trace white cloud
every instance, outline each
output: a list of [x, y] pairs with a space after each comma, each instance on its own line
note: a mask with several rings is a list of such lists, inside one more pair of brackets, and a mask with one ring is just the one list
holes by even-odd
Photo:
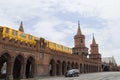
[[[18, 21], [23, 21], [29, 23], [27, 24], [32, 23], [33, 19], [36, 21], [32, 26], [26, 26], [29, 27], [28, 33], [35, 34], [33, 35], [41, 36], [56, 42], [70, 46], [73, 45], [73, 41], [71, 44], [68, 40], [67, 42], [68, 37], [68, 35], [70, 39], [73, 39], [73, 36], [76, 34], [77, 22], [75, 24], [73, 20], [66, 21], [63, 16], [63, 18], [58, 18], [60, 17], [55, 14], [60, 13], [61, 15], [61, 13], [65, 14], [70, 13], [72, 14], [75, 13], [79, 15], [72, 15], [75, 16], [81, 16], [84, 18], [88, 18], [92, 16], [94, 18], [99, 19], [102, 21], [97, 25], [103, 25], [99, 28], [95, 28], [95, 25], [88, 25], [86, 21], [86, 24], [81, 25], [82, 32], [87, 36], [86, 38], [87, 42], [86, 40], [87, 45], [91, 43], [92, 36], [90, 39], [90, 35], [93, 33], [95, 33], [96, 41], [100, 46], [100, 52], [101, 52], [103, 56], [112, 56], [114, 53], [114, 56], [117, 56], [120, 51], [119, 52], [120, 47], [119, 43], [120, 39], [119, 35], [120, 33], [119, 29], [120, 23], [120, 9], [119, 11], [120, 4], [119, 6], [120, 1], [118, 0], [10, 0], [4, 1], [6, 0], [1, 0], [0, 3], [0, 25], [6, 25], [17, 29], [19, 25], [18, 26]], [[62, 27], [63, 30], [57, 30], [58, 26], [61, 27]], [[31, 30], [31, 29], [35, 29], [36, 30]], [[119, 61], [120, 63], [120, 60], [118, 60]]]

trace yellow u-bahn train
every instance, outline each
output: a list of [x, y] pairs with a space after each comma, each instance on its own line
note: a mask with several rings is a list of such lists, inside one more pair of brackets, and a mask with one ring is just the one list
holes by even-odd
[[23, 32], [9, 28], [5, 26], [0, 26], [0, 34], [1, 34], [3, 38], [7, 37], [11, 39], [20, 40], [22, 42], [24, 42], [32, 44], [36, 44], [36, 41], [34, 40], [39, 40], [40, 38], [33, 36], [29, 34], [27, 34]]
[[72, 49], [68, 47], [55, 43], [48, 40], [45, 40], [46, 44], [47, 42], [47, 47], [54, 50], [64, 52], [68, 53], [72, 53]]
[[[22, 42], [24, 42], [36, 45], [36, 40], [40, 40], [40, 38], [36, 37], [26, 33], [13, 29], [9, 28], [5, 26], [0, 26], [0, 35], [4, 38], [8, 37], [8, 38], [12, 39], [19, 40]], [[71, 53], [72, 51], [72, 49], [68, 47], [55, 43], [48, 40], [45, 40], [46, 44], [47, 42], [47, 47], [51, 49], [63, 52], [67, 53]]]

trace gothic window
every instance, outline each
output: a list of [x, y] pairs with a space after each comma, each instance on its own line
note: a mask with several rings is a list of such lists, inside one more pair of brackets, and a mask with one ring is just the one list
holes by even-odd
[[83, 39], [81, 39], [81, 43], [83, 43]]
[[78, 51], [77, 54], [78, 56]]
[[41, 42], [41, 46], [43, 46], [43, 42]]
[[32, 40], [32, 36], [30, 35], [28, 35], [28, 39], [31, 40]]
[[26, 38], [26, 34], [22, 33], [20, 35], [22, 38]]
[[9, 28], [6, 28], [6, 33], [10, 32], [9, 31]]
[[17, 31], [13, 30], [12, 31], [12, 35], [17, 36]]
[[44, 57], [44, 53], [40, 53], [40, 59], [43, 59]]
[[84, 52], [81, 53], [84, 55]]

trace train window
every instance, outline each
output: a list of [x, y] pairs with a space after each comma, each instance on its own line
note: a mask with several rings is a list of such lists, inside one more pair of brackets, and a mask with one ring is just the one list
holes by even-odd
[[29, 40], [32, 40], [32, 36], [30, 34], [28, 37]]
[[66, 46], [65, 48], [64, 46], [64, 50], [67, 50]]
[[22, 33], [20, 35], [22, 38], [26, 38], [26, 34]]
[[51, 47], [52, 45], [52, 43], [50, 42]]
[[0, 28], [0, 33], [2, 33], [3, 29], [4, 28]]
[[37, 41], [41, 39], [36, 37], [33, 39]]
[[57, 44], [58, 48], [62, 47], [59, 45], [58, 45]]
[[13, 30], [12, 33], [12, 35], [17, 36], [17, 31]]
[[9, 31], [9, 28], [6, 28], [6, 33], [10, 32]]
[[55, 42], [54, 44], [53, 42], [53, 46], [56, 46]]

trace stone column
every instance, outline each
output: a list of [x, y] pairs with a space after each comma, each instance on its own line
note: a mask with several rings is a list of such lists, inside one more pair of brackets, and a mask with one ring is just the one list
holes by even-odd
[[26, 69], [26, 65], [27, 63], [25, 58], [24, 62], [21, 63], [21, 70], [20, 77], [24, 79], [26, 78], [26, 73], [25, 75]]
[[82, 69], [83, 71], [82, 64], [80, 64], [80, 65], [80, 72], [83, 73], [83, 72]]
[[56, 76], [56, 61], [53, 66], [54, 66], [53, 69], [53, 75]]
[[65, 62], [64, 68], [65, 66], [64, 75], [67, 71], [67, 64]]
[[31, 77], [33, 77], [35, 76], [35, 63], [34, 61], [31, 65], [31, 73], [30, 71]]
[[59, 63], [59, 69], [60, 67], [59, 71], [59, 75], [62, 75], [62, 65], [63, 64]]
[[82, 64], [81, 69], [82, 73], [84, 73], [84, 64]]
[[8, 60], [7, 65], [7, 75], [6, 79], [9, 80], [13, 80], [13, 72], [14, 62], [14, 58], [10, 58], [12, 59]]
[[38, 67], [37, 62], [35, 62], [34, 71], [34, 76], [35, 78], [38, 74], [37, 73], [37, 65]]
[[84, 74], [86, 70], [86, 65], [84, 63], [83, 72]]

